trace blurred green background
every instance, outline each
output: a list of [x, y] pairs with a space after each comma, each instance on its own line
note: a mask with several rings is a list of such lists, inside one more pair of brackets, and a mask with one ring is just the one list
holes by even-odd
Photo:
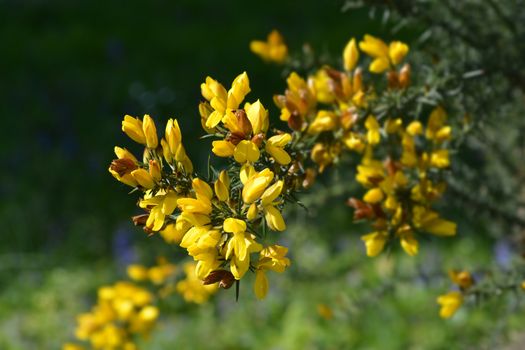
[[[98, 286], [124, 277], [125, 264], [138, 261], [151, 263], [158, 252], [173, 254], [157, 237], [149, 238], [128, 219], [138, 211], [127, 187], [116, 182], [107, 171], [116, 144], [137, 151], [119, 128], [124, 113], [139, 116], [148, 113], [161, 125], [171, 116], [179, 119], [188, 153], [199, 169], [206, 165], [210, 142], [198, 139], [202, 135], [197, 107], [200, 100], [200, 84], [208, 74], [227, 85], [237, 74], [247, 70], [251, 81], [250, 101], [259, 98], [277, 116], [270, 96], [286, 87], [279, 68], [266, 65], [247, 50], [251, 39], [262, 39], [275, 27], [283, 33], [291, 50], [300, 50], [303, 42], [309, 42], [318, 52], [338, 55], [349, 38], [369, 33], [380, 35], [387, 30], [368, 18], [365, 11], [341, 12], [342, 1], [262, 2], [225, 1], [12, 1], [0, 0], [0, 117], [2, 121], [0, 192], [0, 217], [2, 224], [0, 239], [0, 349], [55, 349], [72, 338], [76, 314], [89, 309]], [[224, 292], [205, 306], [186, 305], [179, 300], [167, 301], [160, 327], [142, 347], [146, 349], [192, 348], [199, 349], [339, 349], [346, 348], [421, 349], [470, 348], [482, 343], [489, 346], [500, 344], [505, 329], [522, 326], [523, 316], [501, 316], [501, 321], [492, 321], [502, 309], [486, 305], [483, 309], [460, 313], [450, 323], [438, 319], [435, 297], [450, 286], [447, 280], [429, 278], [457, 265], [457, 257], [470, 256], [469, 265], [478, 266], [491, 257], [491, 252], [459, 238], [456, 242], [425, 242], [424, 252], [414, 259], [398, 256], [367, 260], [358, 236], [363, 229], [351, 224], [351, 211], [342, 204], [351, 188], [344, 188], [330, 196], [305, 196], [310, 212], [290, 212], [289, 228], [281, 241], [292, 249], [293, 268], [283, 275], [271, 276], [272, 289], [267, 301], [255, 302], [248, 283], [241, 292], [241, 301], [235, 304], [233, 290]], [[318, 313], [319, 304], [331, 308], [334, 317], [327, 319]], [[352, 175], [335, 173], [334, 179]]]

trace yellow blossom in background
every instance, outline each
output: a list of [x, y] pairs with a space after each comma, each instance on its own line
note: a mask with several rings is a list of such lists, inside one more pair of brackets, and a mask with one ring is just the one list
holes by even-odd
[[276, 30], [274, 30], [269, 33], [267, 37], [267, 41], [263, 41], [255, 40], [250, 42], [250, 50], [254, 53], [262, 58], [263, 60], [271, 62], [282, 63], [287, 60], [288, 54], [288, 50], [283, 38], [281, 34]]
[[447, 319], [453, 316], [462, 304], [463, 302], [463, 295], [458, 291], [452, 291], [444, 295], [442, 295], [437, 298], [437, 302], [440, 306], [440, 310], [439, 313], [441, 318]]
[[201, 279], [198, 278], [195, 272], [196, 268], [195, 263], [186, 263], [183, 267], [186, 278], [178, 282], [176, 286], [177, 290], [183, 297], [187, 302], [191, 302], [201, 304], [205, 302], [216, 292], [218, 288], [217, 284], [208, 285], [204, 285]]
[[409, 51], [409, 47], [405, 44], [399, 41], [391, 42], [389, 46], [381, 39], [369, 35], [365, 35], [364, 40], [359, 43], [359, 48], [368, 55], [374, 58], [369, 67], [369, 70], [374, 73], [381, 73], [390, 68], [401, 63], [404, 58]]
[[317, 307], [317, 311], [320, 316], [326, 320], [331, 320], [333, 317], [333, 311], [328, 305], [324, 304], [318, 304]]
[[[129, 282], [118, 282], [114, 285], [101, 287], [98, 292], [98, 299], [97, 303], [90, 312], [79, 315], [77, 320], [78, 324], [75, 333], [78, 340], [88, 341], [93, 349], [131, 349], [134, 345], [133, 338], [135, 334], [146, 336], [155, 324], [159, 314], [157, 307], [151, 304], [153, 300], [153, 295], [145, 289], [139, 287]], [[69, 349], [75, 349], [72, 345], [68, 345]]]
[[460, 271], [452, 270], [450, 271], [449, 272], [449, 276], [452, 281], [460, 287], [464, 289], [466, 289], [470, 287], [474, 284], [474, 281], [471, 275], [468, 271]]

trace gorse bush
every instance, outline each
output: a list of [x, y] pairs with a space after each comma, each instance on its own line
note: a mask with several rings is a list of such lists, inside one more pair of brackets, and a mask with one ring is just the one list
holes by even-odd
[[[181, 272], [173, 262], [160, 256], [155, 266], [130, 265], [127, 270], [130, 280], [99, 288], [97, 303], [90, 312], [79, 316], [75, 337], [96, 349], [136, 349], [135, 337], [148, 335], [161, 314], [157, 301], [178, 293], [188, 302], [204, 303], [221, 289], [235, 288], [237, 297], [245, 291], [246, 275], [254, 274], [252, 289], [257, 299], [264, 299], [269, 289], [268, 272], [284, 273], [294, 260], [293, 255], [281, 242], [287, 228], [285, 208], [302, 208], [301, 194], [316, 195], [316, 180], [335, 170], [350, 174], [359, 190], [345, 202], [356, 221], [367, 225], [368, 233], [362, 235], [363, 254], [372, 257], [398, 250], [412, 256], [434, 243], [431, 236], [452, 239], [460, 229], [447, 215], [444, 204], [476, 200], [476, 196], [464, 191], [460, 184], [468, 178], [468, 166], [462, 164], [472, 150], [472, 139], [482, 124], [469, 109], [468, 84], [482, 74], [479, 69], [452, 71], [426, 52], [413, 52], [406, 43], [396, 40], [387, 42], [371, 35], [349, 40], [336, 63], [323, 64], [306, 45], [301, 53], [291, 54], [281, 34], [273, 30], [265, 41], [253, 41], [249, 48], [264, 60], [285, 67], [287, 89], [274, 97], [273, 103], [280, 111], [278, 124], [266, 108], [271, 102], [252, 97], [248, 72], [242, 72], [227, 86], [208, 76], [201, 86], [202, 101], [198, 107], [205, 140], [212, 139], [210, 160], [203, 172], [197, 171], [185, 150], [184, 132], [175, 118], [161, 124], [159, 116], [138, 118], [125, 115], [121, 130], [145, 149], [140, 158], [123, 147], [115, 147], [116, 159], [111, 162], [109, 172], [118, 180], [131, 188], [143, 213], [131, 219], [150, 236], [161, 236], [165, 243], [185, 250], [190, 257]], [[437, 297], [441, 318], [451, 318], [466, 300], [479, 301], [506, 291], [520, 291], [523, 274], [519, 265], [497, 275], [472, 273], [462, 269], [449, 271], [454, 290]], [[319, 314], [328, 319], [332, 317], [332, 310], [319, 304]], [[518, 216], [502, 214], [504, 221], [520, 221]], [[77, 349], [83, 346], [68, 343], [63, 349]], [[159, 138], [159, 129], [164, 130], [164, 136]]]

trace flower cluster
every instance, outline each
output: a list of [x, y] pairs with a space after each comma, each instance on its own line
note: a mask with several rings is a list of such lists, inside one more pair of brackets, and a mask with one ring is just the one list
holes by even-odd
[[457, 271], [453, 270], [448, 273], [453, 283], [459, 287], [459, 290], [454, 290], [442, 295], [437, 298], [437, 303], [441, 306], [439, 314], [440, 314], [440, 317], [447, 319], [453, 316], [462, 304], [464, 300], [464, 296], [475, 283], [471, 275], [468, 271]]
[[[220, 157], [232, 158], [231, 166], [215, 174], [212, 179], [206, 180], [193, 173], [193, 168], [181, 142], [182, 138], [178, 122], [170, 119], [165, 128], [165, 136], [158, 142], [156, 127], [151, 117], [146, 115], [142, 120], [128, 116], [123, 121], [123, 131], [133, 140], [146, 146], [142, 162], [123, 148], [116, 147], [117, 159], [112, 162], [109, 171], [118, 180], [142, 192], [139, 204], [147, 213], [133, 217], [134, 224], [143, 226], [145, 231], [151, 234], [158, 232], [168, 243], [178, 243], [196, 262], [195, 275], [206, 284], [219, 283], [222, 288], [228, 288], [243, 277], [248, 270], [257, 271], [254, 288], [257, 296], [262, 298], [266, 294], [268, 282], [264, 273], [269, 270], [281, 272], [291, 263], [285, 256], [287, 249], [277, 245], [264, 246], [260, 240], [267, 230], [283, 231], [286, 227], [281, 211], [288, 189], [286, 185], [287, 166], [292, 159], [285, 149], [292, 139], [291, 134], [281, 133], [268, 136], [269, 114], [260, 101], [241, 105], [250, 88], [247, 74], [243, 73], [236, 78], [228, 91], [214, 79], [208, 77], [201, 87], [203, 97], [207, 100], [199, 106], [204, 129], [211, 135], [221, 139], [213, 142], [213, 153]], [[136, 276], [147, 277], [146, 270], [135, 267], [131, 270]], [[186, 283], [180, 282], [176, 289], [186, 289], [185, 285], [193, 285], [192, 278], [188, 277]], [[187, 296], [193, 293], [183, 293], [186, 299], [200, 302], [207, 298]]]
[[[343, 71], [325, 65], [305, 78], [293, 71], [287, 79], [288, 87], [284, 94], [275, 96], [274, 101], [280, 109], [280, 119], [288, 124], [289, 132], [271, 128], [268, 111], [260, 101], [250, 102], [244, 101], [251, 90], [248, 75], [244, 72], [234, 79], [229, 89], [213, 78], [207, 77], [200, 90], [204, 99], [199, 106], [201, 123], [208, 137], [213, 137], [212, 153], [227, 160], [227, 166], [219, 171], [213, 168], [207, 179], [196, 174], [182, 144], [181, 132], [177, 121], [169, 119], [160, 143], [153, 119], [147, 115], [142, 120], [129, 116], [123, 117], [122, 130], [133, 140], [145, 146], [142, 162], [123, 148], [115, 148], [118, 159], [112, 162], [109, 170], [114, 177], [143, 193], [138, 204], [147, 212], [132, 219], [150, 234], [158, 233], [169, 243], [178, 243], [196, 263], [195, 275], [206, 284], [218, 283], [222, 288], [229, 288], [250, 270], [256, 273], [254, 288], [256, 296], [261, 298], [266, 295], [268, 281], [265, 274], [267, 270], [282, 272], [291, 262], [285, 257], [287, 249], [277, 245], [263, 245], [268, 231], [284, 231], [286, 226], [282, 213], [286, 202], [296, 202], [295, 194], [311, 185], [317, 175], [329, 167], [340, 163], [346, 154], [359, 157], [360, 161], [355, 163], [356, 179], [366, 190], [362, 199], [352, 198], [348, 202], [355, 210], [355, 218], [370, 220], [375, 231], [362, 237], [369, 257], [379, 254], [389, 242], [399, 239], [404, 250], [412, 256], [418, 252], [417, 233], [426, 232], [442, 236], [455, 235], [455, 224], [440, 217], [431, 205], [445, 192], [443, 173], [449, 166], [449, 141], [453, 133], [444, 109], [438, 106], [427, 116], [399, 115], [399, 111], [377, 110], [377, 100], [394, 92], [403, 94], [409, 88], [411, 71], [407, 64], [399, 68], [409, 50], [407, 44], [397, 41], [388, 44], [367, 34], [361, 42], [351, 39], [343, 51]], [[278, 32], [271, 32], [268, 43], [252, 42], [252, 50], [269, 60], [279, 61], [288, 53]], [[367, 77], [359, 65], [360, 51], [372, 57], [368, 70], [374, 74], [386, 72], [386, 80]]]
[[[80, 314], [77, 319], [78, 323], [75, 334], [79, 340], [88, 341], [93, 349], [119, 349], [130, 350], [137, 349], [133, 339], [137, 335], [146, 336], [155, 324], [159, 315], [159, 309], [153, 305], [154, 297], [150, 292], [129, 282], [118, 282], [114, 285], [101, 287], [98, 291], [98, 302], [89, 313]], [[83, 349], [81, 345], [65, 344], [64, 349]]]
[[[361, 159], [356, 166], [356, 179], [366, 190], [362, 199], [350, 198], [348, 204], [355, 209], [355, 219], [365, 219], [371, 222], [375, 232], [362, 236], [368, 256], [377, 256], [393, 239], [399, 239], [402, 247], [410, 256], [418, 253], [416, 234], [425, 232], [440, 236], [452, 236], [457, 232], [455, 223], [441, 218], [432, 206], [442, 195], [446, 188], [444, 174], [450, 164], [449, 151], [452, 128], [447, 122], [447, 116], [443, 107], [437, 106], [426, 115], [401, 114], [398, 109], [386, 109], [380, 103], [382, 98], [395, 94], [406, 94], [410, 86], [411, 67], [407, 64], [399, 68], [409, 50], [407, 45], [396, 40], [388, 45], [380, 39], [367, 35], [359, 44], [352, 38], [345, 47], [342, 55], [344, 70], [340, 71], [328, 66], [323, 67], [304, 78], [293, 72], [288, 76], [286, 92], [273, 98], [281, 111], [280, 119], [287, 122], [294, 133], [295, 154], [300, 154], [299, 160], [309, 158], [314, 163], [313, 167], [302, 162], [302, 168], [306, 168], [304, 185], [308, 185], [318, 172], [323, 172], [327, 167], [340, 163], [347, 153], [357, 154]], [[386, 72], [386, 83], [371, 76], [367, 82], [362, 69], [358, 65], [361, 51], [371, 57], [369, 71], [374, 74]]]

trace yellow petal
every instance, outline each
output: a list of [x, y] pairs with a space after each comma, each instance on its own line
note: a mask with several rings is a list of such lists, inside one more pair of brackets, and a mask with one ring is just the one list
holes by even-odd
[[148, 171], [142, 168], [140, 168], [131, 172], [131, 174], [138, 184], [144, 188], [148, 189], [152, 189], [155, 185], [154, 181], [152, 177]]
[[354, 69], [356, 65], [359, 58], [359, 51], [358, 51], [355, 38], [352, 38], [347, 44], [344, 49], [343, 54], [343, 59], [344, 69], [348, 71], [350, 71]]
[[265, 219], [270, 229], [274, 230], [275, 231], [283, 231], [287, 228], [286, 227], [284, 220], [281, 213], [278, 209], [273, 206], [269, 205], [264, 208], [265, 212]]
[[389, 48], [389, 55], [390, 59], [394, 65], [396, 65], [400, 63], [406, 55], [408, 53], [409, 49], [408, 45], [399, 41], [395, 41], [390, 43]]
[[458, 291], [452, 291], [444, 295], [439, 296], [437, 299], [437, 304], [441, 305], [440, 312], [440, 317], [446, 319], [451, 318], [463, 303], [463, 295]]
[[256, 135], [262, 132], [266, 132], [268, 128], [269, 123], [268, 112], [264, 107], [260, 101], [261, 100], [257, 100], [254, 104], [250, 104], [248, 108], [245, 107], [247, 116], [252, 126], [253, 134]]
[[223, 226], [223, 228], [225, 232], [235, 233], [239, 233], [247, 231], [246, 230], [246, 224], [244, 221], [237, 219], [232, 218], [228, 218], [224, 221]]
[[381, 73], [388, 69], [390, 65], [388, 59], [385, 57], [380, 57], [375, 59], [370, 63], [369, 68], [370, 72], [375, 73]]
[[401, 238], [401, 242], [400, 240], [401, 245], [404, 250], [408, 255], [413, 256], [417, 255], [418, 251], [418, 241], [414, 238], [412, 234], [404, 234]]
[[361, 237], [365, 244], [367, 257], [374, 257], [381, 253], [386, 243], [387, 237], [386, 233], [379, 231], [380, 232], [375, 232], [365, 235]]
[[146, 140], [146, 144], [148, 148], [153, 149], [157, 148], [158, 144], [158, 138], [155, 124], [152, 118], [148, 115], [144, 115], [143, 122], [143, 130]]
[[261, 198], [261, 203], [264, 207], [270, 204], [281, 194], [284, 184], [284, 183], [281, 179], [274, 184], [266, 189], [262, 195]]
[[127, 115], [126, 114], [122, 123], [122, 129], [130, 138], [136, 142], [141, 144], [146, 145], [146, 138], [144, 134], [143, 127], [143, 123], [137, 118]]
[[264, 299], [267, 294], [269, 287], [268, 279], [267, 278], [265, 272], [261, 270], [257, 270], [254, 285], [254, 292], [257, 298], [260, 299]]
[[234, 154], [234, 158], [238, 163], [253, 162], [258, 161], [260, 154], [260, 152], [256, 144], [250, 141], [243, 140], [235, 147]]
[[213, 147], [212, 152], [216, 155], [220, 157], [229, 157], [233, 155], [234, 153], [235, 147], [232, 143], [228, 141], [221, 140], [219, 141], [213, 141], [212, 144]]
[[291, 162], [291, 158], [289, 154], [283, 149], [272, 145], [271, 144], [267, 144], [265, 148], [266, 151], [274, 158], [276, 162], [282, 165], [286, 165], [290, 163]]
[[379, 188], [375, 188], [371, 189], [364, 195], [363, 200], [368, 203], [372, 203], [373, 204], [381, 202], [384, 198], [384, 194], [382, 190]]
[[359, 43], [359, 48], [364, 52], [374, 58], [387, 56], [389, 51], [388, 47], [385, 42], [380, 39], [368, 34], [364, 36], [364, 40]]
[[252, 203], [249, 208], [247, 212], [246, 216], [248, 220], [252, 221], [256, 218], [258, 213], [257, 206], [255, 203]]
[[203, 198], [205, 198], [209, 200], [213, 197], [213, 192], [210, 186], [204, 181], [198, 178], [194, 178], [192, 181], [192, 187], [196, 193], [198, 199]]

